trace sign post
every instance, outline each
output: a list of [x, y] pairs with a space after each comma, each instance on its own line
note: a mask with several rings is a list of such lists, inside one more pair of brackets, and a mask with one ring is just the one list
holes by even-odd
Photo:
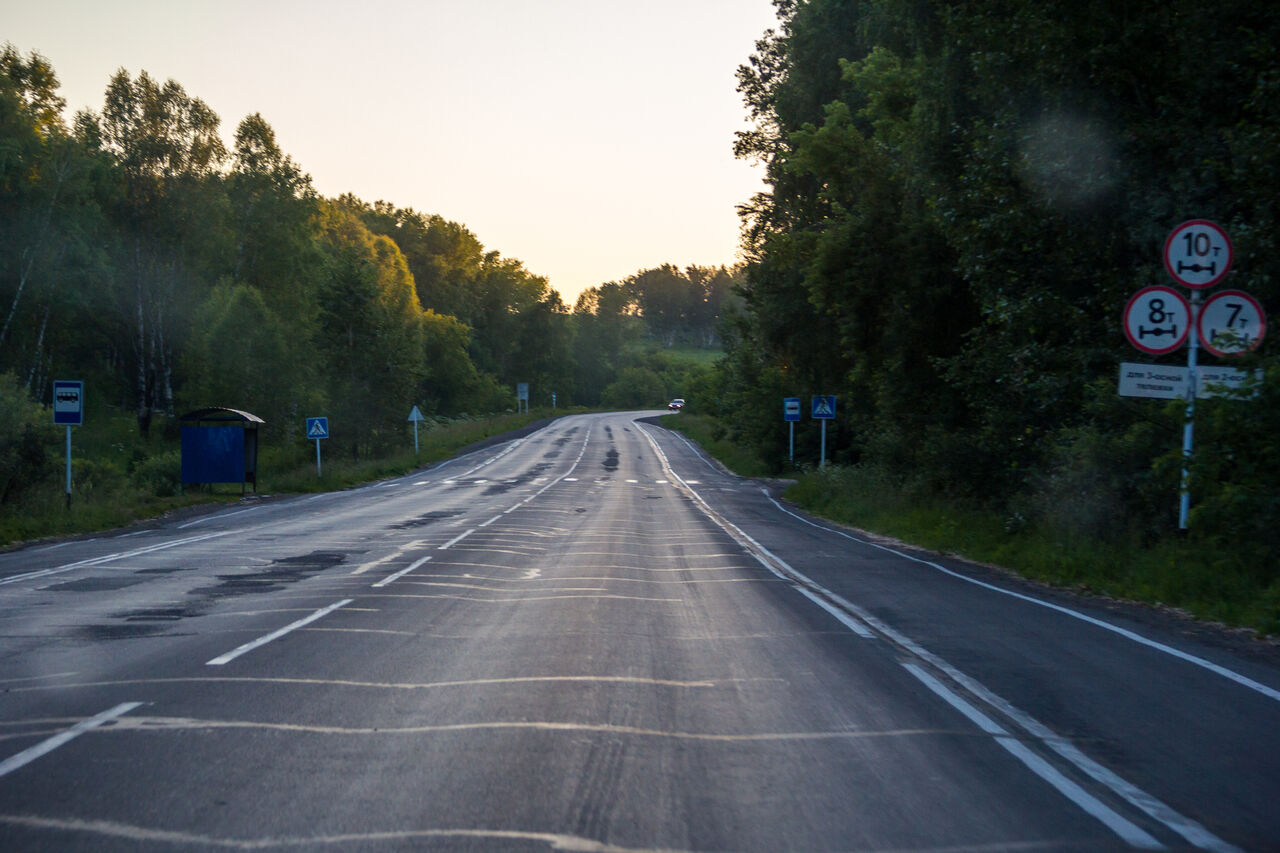
[[529, 395], [529, 382], [517, 383], [517, 394], [518, 412], [521, 411], [521, 404], [523, 404], [523, 412], [528, 413]]
[[407, 419], [412, 422], [414, 427], [415, 456], [419, 451], [418, 428], [419, 422], [426, 420], [415, 403]]
[[1130, 343], [1141, 351], [1157, 355], [1169, 353], [1188, 343], [1187, 368], [1158, 365], [1122, 363], [1119, 392], [1123, 396], [1169, 399], [1186, 398], [1183, 440], [1183, 461], [1179, 505], [1179, 529], [1188, 530], [1190, 502], [1189, 481], [1194, 442], [1195, 400], [1239, 388], [1259, 374], [1216, 367], [1199, 367], [1198, 354], [1202, 347], [1215, 356], [1228, 357], [1255, 350], [1265, 337], [1266, 317], [1261, 305], [1249, 294], [1234, 290], [1221, 291], [1202, 303], [1202, 291], [1220, 283], [1231, 269], [1234, 249], [1225, 231], [1214, 222], [1194, 218], [1175, 227], [1164, 241], [1162, 263], [1173, 281], [1193, 291], [1189, 301], [1178, 292], [1162, 284], [1141, 289], [1125, 307], [1123, 329]]
[[306, 434], [309, 439], [314, 439], [316, 443], [317, 477], [321, 477], [322, 471], [320, 440], [329, 438], [329, 430], [327, 417], [309, 417], [306, 421]]
[[801, 402], [800, 398], [784, 398], [784, 421], [788, 423], [789, 429], [789, 460], [794, 464], [794, 439], [795, 423], [801, 419]]
[[820, 468], [825, 468], [826, 422], [835, 418], [836, 402], [836, 395], [814, 395], [811, 401], [811, 417], [821, 421], [821, 439]]
[[53, 385], [53, 413], [54, 425], [66, 425], [65, 458], [65, 484], [66, 508], [70, 510], [72, 487], [71, 448], [71, 426], [83, 425], [83, 381], [54, 380]]

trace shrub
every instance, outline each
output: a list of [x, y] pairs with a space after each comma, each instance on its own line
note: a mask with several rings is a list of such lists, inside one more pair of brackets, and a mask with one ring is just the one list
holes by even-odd
[[181, 462], [181, 450], [175, 450], [145, 459], [134, 466], [132, 473], [132, 479], [135, 486], [145, 492], [160, 497], [174, 496], [180, 492]]
[[0, 374], [0, 504], [16, 500], [21, 493], [52, 475], [57, 466], [49, 449], [56, 445], [57, 433], [46, 408], [30, 398], [26, 391], [11, 373]]

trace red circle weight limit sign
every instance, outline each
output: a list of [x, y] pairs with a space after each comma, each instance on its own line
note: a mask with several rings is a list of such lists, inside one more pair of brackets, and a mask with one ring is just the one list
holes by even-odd
[[1178, 283], [1193, 289], [1203, 289], [1218, 284], [1226, 275], [1232, 265], [1233, 251], [1231, 242], [1225, 231], [1217, 224], [1208, 220], [1196, 219], [1182, 223], [1171, 232], [1166, 241], [1163, 252], [1163, 262], [1168, 273]]
[[1136, 348], [1150, 354], [1157, 355], [1173, 352], [1183, 345], [1190, 331], [1191, 309], [1185, 297], [1171, 287], [1163, 285], [1154, 285], [1138, 291], [1129, 301], [1124, 311], [1124, 331], [1130, 343]]
[[1197, 323], [1197, 329], [1201, 345], [1215, 355], [1223, 357], [1242, 354], [1256, 349], [1265, 337], [1266, 327], [1266, 315], [1259, 302], [1249, 294], [1236, 290], [1226, 290], [1215, 294], [1207, 300], [1200, 310]]

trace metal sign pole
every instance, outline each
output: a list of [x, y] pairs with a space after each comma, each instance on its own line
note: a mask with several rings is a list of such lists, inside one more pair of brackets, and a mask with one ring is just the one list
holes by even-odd
[[1179, 530], [1187, 530], [1189, 526], [1190, 493], [1189, 489], [1190, 467], [1193, 450], [1195, 401], [1198, 390], [1197, 361], [1199, 342], [1197, 323], [1199, 316], [1201, 297], [1200, 291], [1194, 291], [1190, 299], [1191, 317], [1188, 347], [1186, 409], [1183, 442], [1183, 462], [1179, 509]]
[[315, 439], [316, 449], [317, 471], [317, 478], [322, 477], [321, 460], [320, 439]]
[[418, 454], [419, 447], [418, 422], [416, 419], [414, 422], [415, 454]]
[[826, 418], [821, 421], [821, 440], [820, 463], [820, 468], [825, 468], [825, 454], [826, 432]]
[[66, 474], [65, 478], [66, 484], [66, 508], [70, 511], [71, 503], [72, 481], [71, 450], [71, 428], [69, 424], [66, 428]]
[[789, 422], [789, 460], [794, 464], [794, 430], [795, 426], [794, 422]]

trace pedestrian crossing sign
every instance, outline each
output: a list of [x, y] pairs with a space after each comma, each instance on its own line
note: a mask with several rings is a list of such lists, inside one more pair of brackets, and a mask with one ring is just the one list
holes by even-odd
[[329, 436], [329, 430], [327, 421], [327, 417], [313, 417], [306, 420], [306, 437], [309, 439], [327, 439]]
[[811, 418], [821, 420], [834, 419], [836, 407], [836, 396], [832, 395], [816, 395], [812, 397]]

